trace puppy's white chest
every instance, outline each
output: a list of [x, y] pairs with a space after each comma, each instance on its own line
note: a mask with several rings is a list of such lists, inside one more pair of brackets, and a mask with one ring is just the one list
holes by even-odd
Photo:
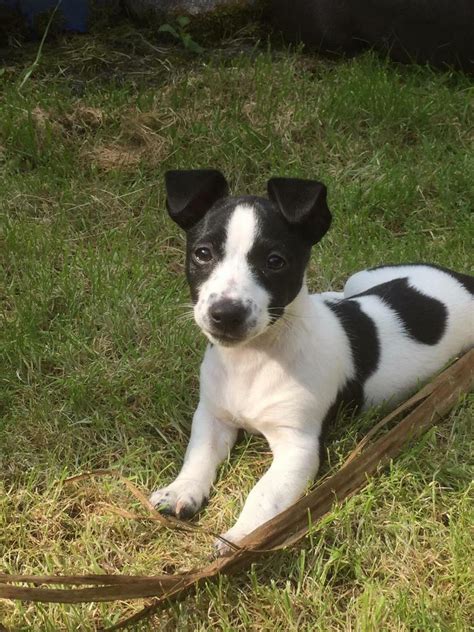
[[201, 395], [217, 417], [226, 423], [245, 429], [250, 432], [264, 432], [269, 425], [280, 424], [297, 423], [308, 417], [308, 411], [314, 408], [314, 397], [303, 383], [299, 382], [291, 372], [286, 371], [277, 361], [266, 358], [252, 357], [244, 359], [240, 362], [229, 364], [221, 362], [211, 351], [204, 360], [201, 372]]

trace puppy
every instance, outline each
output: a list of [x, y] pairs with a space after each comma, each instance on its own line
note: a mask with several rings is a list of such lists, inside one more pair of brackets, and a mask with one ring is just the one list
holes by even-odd
[[[264, 435], [273, 453], [272, 465], [250, 493], [236, 524], [222, 536], [233, 544], [295, 502], [318, 471], [323, 427], [343, 403], [364, 407], [384, 402], [397, 403], [444, 365], [451, 358], [474, 344], [474, 277], [429, 265], [386, 266], [357, 273], [348, 280], [343, 293], [309, 294], [304, 277], [312, 246], [326, 234], [331, 222], [324, 185], [316, 181], [273, 177], [268, 183], [268, 198], [252, 196], [229, 197], [227, 181], [219, 171], [209, 170], [171, 171], [166, 174], [167, 206], [171, 218], [187, 233], [186, 273], [194, 306], [194, 319], [209, 341], [201, 367], [199, 403], [193, 418], [191, 436], [182, 468], [175, 481], [151, 495], [152, 504], [183, 519], [194, 515], [208, 498], [218, 465], [229, 455], [239, 428]], [[220, 540], [215, 546], [222, 555], [229, 550]]]

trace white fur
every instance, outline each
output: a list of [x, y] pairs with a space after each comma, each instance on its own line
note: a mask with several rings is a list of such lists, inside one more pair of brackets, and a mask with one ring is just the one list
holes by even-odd
[[[191, 497], [199, 504], [208, 496], [219, 463], [226, 458], [235, 440], [238, 428], [264, 435], [274, 455], [273, 464], [251, 492], [236, 523], [223, 537], [237, 543], [247, 534], [295, 502], [315, 476], [319, 466], [319, 440], [322, 421], [339, 391], [355, 373], [349, 341], [337, 317], [324, 300], [341, 300], [340, 292], [309, 296], [305, 284], [282, 318], [246, 343], [236, 347], [213, 346], [207, 349], [201, 368], [200, 402], [193, 420], [191, 438], [180, 474], [170, 486], [153, 494], [151, 501], [156, 504], [167, 502], [177, 509]], [[449, 313], [447, 328], [439, 343], [434, 345], [420, 344], [407, 336], [396, 313], [376, 295], [356, 298], [362, 310], [375, 321], [381, 345], [379, 367], [364, 385], [367, 403], [395, 402], [405, 396], [424, 380], [437, 371], [453, 356], [474, 344], [474, 299], [451, 275], [429, 267], [406, 266], [360, 272], [349, 279], [345, 289], [345, 296], [354, 295], [382, 282], [406, 276], [410, 284], [418, 290], [443, 302]], [[252, 298], [260, 311], [260, 325], [266, 322], [263, 315], [269, 298], [253, 279], [245, 258], [258, 232], [252, 209], [243, 206], [238, 208], [229, 225], [224, 260], [202, 289], [204, 297], [214, 292]], [[218, 541], [217, 548], [222, 553], [227, 552], [227, 546]]]

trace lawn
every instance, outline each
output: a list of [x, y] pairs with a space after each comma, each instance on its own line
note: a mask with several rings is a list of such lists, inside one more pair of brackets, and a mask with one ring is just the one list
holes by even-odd
[[[119, 24], [103, 33], [47, 41], [39, 65], [27, 76], [39, 44], [14, 45], [4, 54], [0, 80], [0, 572], [41, 574], [114, 572], [150, 574], [188, 569], [207, 561], [212, 541], [205, 533], [183, 534], [111, 513], [108, 504], [139, 512], [136, 502], [120, 481], [105, 477], [66, 485], [65, 478], [95, 468], [114, 468], [147, 492], [170, 481], [180, 467], [198, 394], [198, 369], [205, 341], [187, 315], [188, 293], [183, 277], [183, 237], [166, 217], [163, 174], [167, 168], [212, 166], [223, 170], [236, 193], [263, 193], [269, 176], [286, 175], [322, 179], [327, 185], [335, 223], [312, 255], [309, 278], [312, 291], [338, 289], [353, 271], [383, 262], [430, 261], [472, 273], [474, 176], [472, 84], [462, 74], [391, 64], [369, 53], [352, 60], [327, 60], [272, 46], [242, 32], [195, 56], [158, 42], [153, 32]], [[472, 583], [473, 400], [461, 403], [444, 422], [426, 434], [353, 499], [334, 509], [301, 546], [266, 557], [249, 571], [200, 588], [196, 594], [156, 615], [142, 630], [366, 631], [467, 630], [474, 606]], [[247, 493], [271, 460], [263, 440], [244, 438], [221, 470], [211, 500], [198, 522], [211, 531], [225, 531], [238, 514]], [[60, 606], [4, 601], [0, 603], [0, 623], [14, 631], [92, 630], [139, 609], [144, 602]], [[341, 462], [376, 416], [369, 413], [360, 419], [339, 418], [327, 449], [331, 468]]]

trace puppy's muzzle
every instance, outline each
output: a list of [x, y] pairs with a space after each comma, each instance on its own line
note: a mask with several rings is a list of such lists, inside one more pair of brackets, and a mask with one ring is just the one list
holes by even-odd
[[221, 299], [212, 304], [209, 308], [209, 321], [211, 328], [211, 333], [216, 337], [231, 342], [240, 340], [245, 337], [248, 329], [248, 323], [250, 315], [250, 309], [240, 301], [229, 299]]

